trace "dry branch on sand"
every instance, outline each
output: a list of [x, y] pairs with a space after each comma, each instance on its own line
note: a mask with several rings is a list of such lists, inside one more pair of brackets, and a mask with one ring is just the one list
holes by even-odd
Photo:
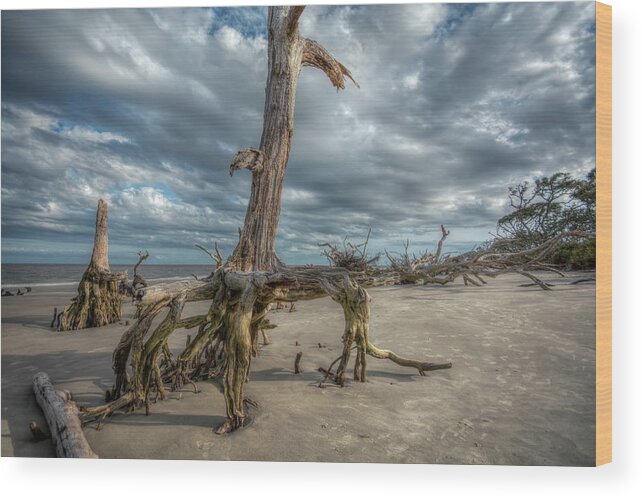
[[380, 254], [373, 256], [367, 255], [367, 248], [371, 232], [370, 227], [367, 236], [364, 242], [357, 244], [350, 243], [346, 237], [341, 247], [330, 243], [323, 243], [318, 245], [325, 248], [321, 254], [326, 257], [332, 266], [346, 269], [350, 271], [358, 272], [367, 271], [379, 260]]
[[[455, 256], [449, 256], [434, 258], [417, 265], [412, 272], [401, 272], [401, 282], [420, 282], [426, 284], [447, 284], [461, 276], [466, 285], [480, 286], [486, 284], [485, 277], [494, 278], [500, 274], [513, 273], [519, 274], [527, 278], [544, 290], [550, 290], [550, 285], [534, 275], [534, 271], [545, 271], [564, 276], [555, 266], [547, 263], [547, 257], [566, 240], [575, 239], [592, 239], [596, 235], [579, 232], [565, 232], [547, 240], [538, 246], [530, 249], [517, 252], [505, 251], [505, 247], [512, 247], [514, 241], [510, 239], [497, 239], [486, 249], [469, 252]], [[442, 226], [443, 236], [438, 245], [438, 256], [443, 241], [448, 234]], [[396, 260], [389, 256], [391, 267], [396, 272]]]

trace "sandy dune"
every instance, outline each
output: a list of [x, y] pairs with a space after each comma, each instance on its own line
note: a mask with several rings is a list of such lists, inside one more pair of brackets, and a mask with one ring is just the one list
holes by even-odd
[[[226, 410], [216, 382], [199, 382], [199, 395], [188, 388], [153, 406], [149, 418], [142, 413], [114, 415], [99, 432], [90, 426], [86, 428], [87, 439], [101, 458], [128, 458], [494, 464], [531, 465], [592, 465], [594, 460], [595, 283], [568, 284], [572, 279], [548, 279], [557, 284], [552, 292], [518, 286], [526, 281], [517, 276], [504, 276], [479, 289], [458, 284], [442, 287], [393, 287], [372, 290], [371, 338], [379, 347], [393, 349], [400, 354], [436, 361], [451, 360], [454, 368], [430, 373], [427, 378], [383, 360], [368, 359], [368, 383], [350, 383], [343, 389], [332, 386], [320, 389], [317, 367], [326, 365], [339, 355], [343, 321], [341, 309], [329, 299], [298, 303], [296, 313], [276, 312], [269, 317], [279, 327], [269, 332], [273, 344], [262, 348], [260, 357], [254, 359], [247, 394], [261, 405], [253, 425], [228, 436], [216, 436], [211, 429], [223, 421]], [[30, 390], [31, 377], [38, 371], [47, 371], [56, 385], [71, 390], [80, 404], [98, 404], [112, 383], [111, 352], [125, 328], [123, 324], [77, 332], [54, 332], [48, 328], [53, 307], [64, 305], [73, 294], [73, 288], [41, 287], [26, 296], [2, 298], [2, 456], [55, 456], [50, 441], [32, 443], [28, 423], [33, 419], [46, 426]], [[185, 342], [186, 331], [176, 331], [170, 343], [177, 352]], [[303, 351], [302, 375], [292, 373], [296, 352]], [[206, 310], [208, 303], [196, 303], [185, 311]], [[131, 318], [133, 307], [126, 305], [125, 319]]]

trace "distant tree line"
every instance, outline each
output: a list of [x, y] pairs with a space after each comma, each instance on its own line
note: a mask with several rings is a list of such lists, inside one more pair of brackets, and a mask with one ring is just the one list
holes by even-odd
[[[583, 178], [574, 178], [568, 173], [559, 172], [547, 177], [543, 177], [530, 182], [525, 182], [509, 187], [509, 198], [512, 211], [498, 220], [496, 238], [512, 239], [511, 251], [517, 251], [531, 249], [560, 234], [572, 231], [595, 233], [596, 229], [596, 170], [594, 169]], [[595, 269], [596, 255], [595, 239], [565, 240], [549, 257], [549, 262], [574, 269]]]

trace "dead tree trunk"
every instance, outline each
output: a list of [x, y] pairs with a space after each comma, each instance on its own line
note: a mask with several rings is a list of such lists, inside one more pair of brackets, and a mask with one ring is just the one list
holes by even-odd
[[108, 230], [107, 203], [101, 198], [98, 203], [94, 245], [91, 260], [80, 281], [77, 295], [61, 314], [59, 324], [59, 330], [77, 330], [92, 327], [98, 327], [113, 323], [121, 319], [122, 296], [119, 291], [120, 283], [128, 278], [126, 274], [112, 274], [109, 267], [108, 256]]
[[335, 87], [344, 88], [345, 78], [353, 79], [349, 71], [316, 42], [302, 37], [299, 33], [299, 18], [304, 10], [302, 6], [288, 7], [270, 7], [268, 17], [268, 70], [264, 116], [264, 126], [259, 149], [244, 149], [237, 154], [230, 167], [230, 174], [239, 169], [248, 168], [252, 173], [252, 187], [243, 229], [237, 246], [228, 262], [231, 267], [240, 271], [275, 271], [281, 266], [275, 252], [275, 241], [280, 212], [283, 179], [288, 161], [294, 125], [294, 114], [297, 83], [302, 66], [317, 67], [326, 73]]

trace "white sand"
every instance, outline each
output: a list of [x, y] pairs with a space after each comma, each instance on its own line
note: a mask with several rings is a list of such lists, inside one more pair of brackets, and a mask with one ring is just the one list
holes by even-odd
[[[152, 413], [116, 414], [99, 431], [87, 426], [85, 435], [101, 458], [126, 458], [496, 464], [527, 465], [594, 465], [595, 420], [595, 283], [568, 285], [570, 279], [548, 278], [557, 286], [549, 293], [533, 287], [518, 287], [527, 280], [509, 275], [491, 282], [483, 289], [456, 284], [443, 287], [393, 287], [372, 290], [371, 340], [380, 347], [393, 349], [399, 354], [434, 361], [453, 361], [453, 369], [430, 372], [427, 378], [385, 360], [368, 359], [368, 383], [318, 389], [318, 366], [326, 366], [341, 353], [342, 310], [328, 299], [297, 303], [297, 312], [279, 311], [269, 317], [279, 328], [269, 331], [272, 344], [261, 349], [261, 356], [253, 360], [251, 378], [245, 393], [261, 405], [253, 425], [226, 436], [216, 436], [211, 429], [225, 419], [224, 403], [216, 382], [199, 382], [200, 394], [193, 394], [189, 387], [152, 406]], [[41, 287], [26, 295], [2, 298], [2, 456], [55, 456], [50, 441], [32, 442], [28, 424], [32, 419], [46, 427], [30, 389], [31, 378], [37, 371], [46, 371], [58, 387], [70, 389], [80, 404], [100, 404], [105, 390], [112, 386], [111, 352], [126, 327], [122, 324], [76, 332], [55, 332], [48, 328], [54, 306], [62, 307], [73, 295], [73, 288]], [[177, 352], [184, 344], [187, 331], [176, 331], [170, 344]], [[296, 352], [303, 351], [302, 375], [292, 373]], [[184, 314], [206, 309], [209, 303], [191, 303]], [[124, 319], [131, 319], [133, 308], [127, 304]]]

